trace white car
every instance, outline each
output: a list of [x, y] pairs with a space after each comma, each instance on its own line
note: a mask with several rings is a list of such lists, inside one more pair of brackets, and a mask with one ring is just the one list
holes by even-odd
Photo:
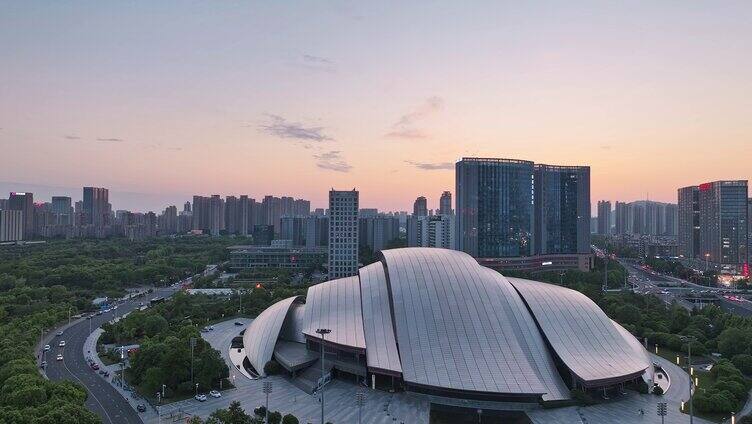
[[57, 336], [61, 336], [63, 335], [63, 331], [59, 331], [58, 333], [57, 331]]
[[202, 402], [207, 400], [207, 399], [206, 395], [202, 394], [198, 394], [194, 397], [197, 401]]
[[215, 390], [211, 390], [209, 393], [210, 396], [214, 398], [219, 398], [221, 397], [221, 393], [219, 391]]
[[48, 344], [44, 346], [44, 351], [49, 351], [51, 348], [52, 347]]
[[62, 339], [59, 343], [59, 347], [64, 347], [66, 344], [67, 343], [63, 340]]
[[63, 356], [62, 354], [58, 354], [56, 358], [57, 361], [61, 361], [63, 360]]

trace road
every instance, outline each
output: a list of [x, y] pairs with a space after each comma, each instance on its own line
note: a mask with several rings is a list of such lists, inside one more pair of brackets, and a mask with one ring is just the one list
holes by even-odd
[[727, 312], [737, 315], [746, 316], [752, 316], [752, 302], [740, 296], [736, 296], [734, 301], [724, 297], [724, 294], [734, 294], [736, 290], [723, 287], [709, 287], [700, 285], [671, 276], [648, 271], [633, 263], [620, 259], [619, 261], [630, 273], [630, 281], [637, 291], [653, 294], [662, 299], [666, 304], [670, 304], [674, 301], [689, 310], [697, 305], [693, 302], [686, 300], [685, 296], [691, 293], [695, 295], [705, 293], [707, 298], [718, 297], [711, 301]]
[[[99, 415], [105, 424], [143, 424], [138, 414], [122, 396], [112, 387], [110, 383], [90, 368], [84, 356], [83, 349], [85, 340], [90, 333], [90, 324], [88, 319], [80, 319], [64, 329], [63, 336], [57, 337], [54, 331], [44, 339], [44, 343], [50, 344], [51, 350], [46, 353], [47, 366], [45, 373], [50, 380], [69, 380], [80, 384], [87, 389], [88, 395], [86, 402], [88, 409]], [[177, 291], [178, 287], [160, 288], [150, 295], [121, 303], [116, 310], [97, 316], [93, 316], [91, 320], [91, 330], [95, 329], [116, 316], [121, 316], [137, 308], [139, 303], [151, 297], [169, 297]], [[60, 353], [64, 356], [62, 361], [58, 361], [54, 358]], [[58, 346], [60, 340], [65, 340], [66, 344], [63, 348]]]

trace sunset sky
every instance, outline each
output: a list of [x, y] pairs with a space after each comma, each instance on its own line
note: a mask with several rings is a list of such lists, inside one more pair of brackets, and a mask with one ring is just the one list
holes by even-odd
[[443, 190], [454, 190], [454, 161], [463, 156], [503, 157], [591, 167], [592, 201], [651, 199], [676, 202], [676, 188], [713, 179], [752, 179], [752, 1], [677, 1], [649, 2], [558, 1], [536, 2], [344, 2], [316, 1], [214, 2], [0, 1], [0, 181], [20, 191], [38, 185], [57, 187], [105, 186], [116, 192], [141, 194], [113, 207], [139, 210], [176, 203], [194, 194], [290, 195], [310, 199], [315, 207], [324, 206], [329, 188], [360, 189], [362, 207], [409, 211], [416, 196], [425, 195], [434, 209]]

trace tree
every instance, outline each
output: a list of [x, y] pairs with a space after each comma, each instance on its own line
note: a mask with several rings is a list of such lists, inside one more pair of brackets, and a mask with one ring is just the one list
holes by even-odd
[[740, 354], [734, 356], [731, 361], [743, 374], [748, 375], [752, 374], [752, 355], [746, 354]]
[[268, 416], [268, 423], [271, 424], [280, 424], [282, 419], [281, 413], [277, 411], [273, 411], [275, 412], [270, 412]]
[[282, 419], [282, 424], [299, 424], [299, 422], [298, 418], [291, 414], [286, 414]]

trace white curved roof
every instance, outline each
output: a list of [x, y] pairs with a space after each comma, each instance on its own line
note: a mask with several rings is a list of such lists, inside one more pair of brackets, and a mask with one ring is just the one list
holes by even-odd
[[512, 287], [502, 275], [481, 267], [473, 258], [462, 252], [440, 249], [405, 248], [383, 251], [392, 298], [397, 343], [401, 360], [404, 381], [416, 385], [465, 391], [537, 396], [550, 393], [552, 398], [566, 398], [566, 389], [534, 328], [534, 321]]
[[366, 354], [368, 367], [394, 373], [401, 373], [402, 369], [396, 344], [387, 284], [384, 268], [380, 261], [361, 268], [359, 272], [360, 280], [364, 332], [367, 349]]
[[584, 294], [564, 287], [516, 278], [508, 278], [530, 308], [546, 338], [558, 356], [571, 371], [584, 383], [596, 383], [609, 380], [622, 379], [641, 373], [651, 365], [644, 355], [636, 355], [634, 343], [630, 343], [602, 310]]
[[305, 326], [305, 311], [306, 307], [304, 303], [294, 302], [291, 306], [281, 329], [280, 338], [289, 341], [301, 343], [305, 343], [306, 341], [303, 333]]
[[273, 352], [283, 324], [291, 306], [300, 296], [294, 296], [280, 301], [274, 304], [262, 312], [257, 318], [253, 320], [246, 330], [243, 337], [245, 352], [251, 364], [260, 376], [265, 376], [264, 367], [272, 358]]
[[308, 289], [304, 317], [304, 334], [317, 338], [321, 336], [315, 332], [319, 328], [329, 328], [332, 332], [325, 336], [326, 341], [344, 346], [360, 349], [366, 348], [361, 307], [361, 297], [359, 280], [358, 276], [344, 278], [330, 281], [313, 286]]

